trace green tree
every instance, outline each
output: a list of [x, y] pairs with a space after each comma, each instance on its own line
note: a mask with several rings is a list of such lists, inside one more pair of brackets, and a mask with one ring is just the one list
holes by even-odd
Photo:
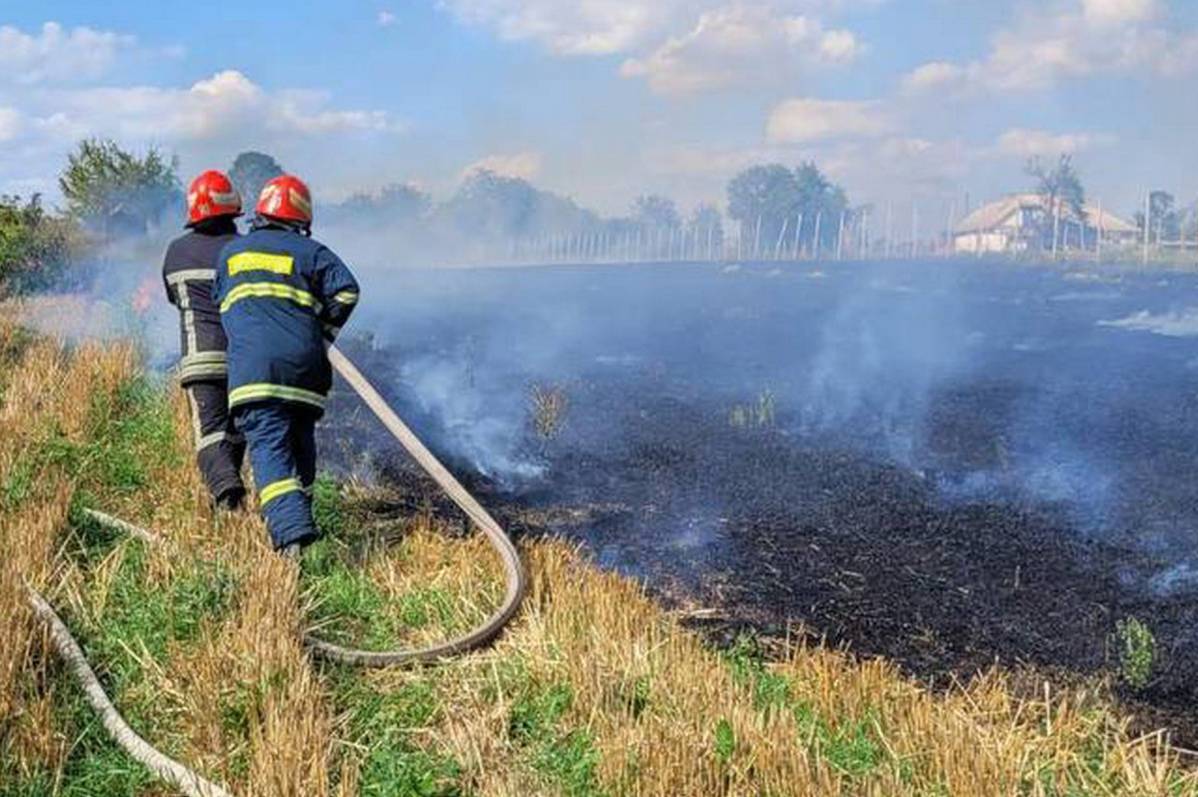
[[658, 195], [651, 194], [639, 196], [634, 202], [631, 211], [633, 222], [644, 228], [664, 228], [673, 229], [681, 226], [681, 220], [675, 204], [671, 199]]
[[177, 161], [153, 147], [141, 158], [120, 148], [113, 140], [88, 139], [79, 143], [75, 151], [68, 156], [68, 165], [59, 178], [59, 185], [71, 216], [108, 236], [145, 233], [158, 222], [166, 211], [180, 207], [183, 194], [177, 175]]
[[[1182, 223], [1182, 214], [1175, 208], [1175, 197], [1169, 192], [1162, 190], [1155, 190], [1150, 193], [1148, 202], [1151, 219], [1151, 227], [1149, 231], [1150, 240], [1161, 241], [1176, 241], [1181, 237]], [[1135, 215], [1135, 223], [1143, 236], [1145, 221], [1144, 211], [1138, 211]]]
[[524, 179], [505, 176], [486, 170], [480, 170], [468, 175], [451, 199], [435, 209], [430, 218], [430, 226], [442, 229], [459, 240], [470, 242], [488, 239], [506, 239], [553, 234], [569, 231], [596, 231], [600, 226], [600, 219], [593, 213], [581, 208], [570, 199], [537, 188]]
[[693, 212], [688, 225], [691, 233], [697, 241], [701, 251], [706, 251], [704, 248], [709, 240], [713, 249], [717, 252], [721, 250], [724, 235], [723, 226], [723, 217], [719, 209], [714, 204], [704, 203], [697, 206]]
[[361, 193], [352, 195], [342, 202], [330, 206], [322, 214], [328, 223], [409, 225], [425, 217], [431, 206], [431, 197], [413, 186], [396, 184], [384, 187], [378, 195]]
[[808, 161], [801, 164], [794, 172], [798, 195], [797, 206], [804, 219], [803, 241], [807, 246], [814, 242], [816, 220], [820, 220], [820, 248], [825, 249], [834, 248], [840, 231], [841, 219], [845, 219], [846, 225], [851, 221], [848, 198], [843, 188], [827, 179], [813, 162]]
[[258, 151], [246, 151], [237, 155], [229, 171], [229, 178], [241, 196], [244, 207], [252, 210], [256, 203], [262, 188], [267, 181], [283, 174], [284, 170], [272, 156]]
[[53, 215], [45, 210], [37, 194], [26, 200], [13, 196], [0, 196], [0, 296], [49, 288], [60, 281], [81, 246], [82, 236], [71, 219]]
[[727, 188], [729, 217], [740, 223], [743, 233], [749, 241], [757, 240], [757, 224], [761, 225], [763, 247], [776, 240], [785, 224], [794, 225], [799, 211], [799, 188], [794, 173], [781, 164], [751, 166], [733, 178]]
[[810, 249], [814, 241], [818, 218], [820, 245], [826, 249], [834, 246], [842, 214], [848, 210], [848, 200], [844, 190], [827, 179], [813, 162], [805, 162], [793, 171], [779, 164], [753, 166], [741, 172], [728, 184], [729, 216], [742, 224], [746, 240], [757, 240], [757, 223], [761, 224], [760, 245], [762, 251], [771, 251], [785, 230], [787, 239], [783, 243], [793, 242], [794, 230], [802, 215], [801, 244]]

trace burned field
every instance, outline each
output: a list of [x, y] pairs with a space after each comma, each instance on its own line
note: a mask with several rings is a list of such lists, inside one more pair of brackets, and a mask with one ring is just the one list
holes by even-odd
[[[1198, 321], [1188, 313], [1198, 281], [1186, 276], [1034, 270], [973, 264], [885, 265], [847, 264], [797, 269], [767, 264], [740, 268], [695, 267], [457, 272], [406, 276], [398, 294], [361, 324], [375, 335], [346, 345], [410, 420], [517, 533], [560, 535], [585, 544], [598, 564], [640, 577], [660, 599], [689, 613], [695, 625], [723, 641], [749, 628], [767, 636], [802, 631], [867, 655], [884, 655], [936, 684], [992, 665], [1030, 665], [1064, 679], [1121, 672], [1119, 624], [1133, 618], [1151, 629], [1153, 666], [1145, 683], [1116, 687], [1148, 726], [1169, 725], [1183, 744], [1198, 743], [1198, 680], [1198, 454]], [[370, 421], [348, 396], [338, 395], [323, 446], [344, 466], [422, 491], [404, 460], [381, 447]]]

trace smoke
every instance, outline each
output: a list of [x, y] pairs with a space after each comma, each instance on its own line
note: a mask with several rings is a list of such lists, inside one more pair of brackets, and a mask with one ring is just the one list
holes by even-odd
[[1146, 310], [1141, 310], [1120, 319], [1099, 321], [1098, 325], [1134, 331], [1143, 331], [1170, 337], [1198, 337], [1198, 308], [1187, 308], [1183, 310], [1154, 314]]
[[162, 256], [168, 240], [164, 234], [126, 236], [95, 246], [85, 259], [63, 274], [61, 283], [40, 294], [28, 297], [20, 303], [21, 323], [43, 334], [72, 343], [88, 340], [110, 340], [133, 338], [142, 346], [149, 366], [158, 371], [168, 368], [178, 356], [178, 323], [176, 311], [166, 302], [161, 273]]
[[479, 473], [509, 486], [539, 478], [544, 472], [543, 466], [521, 455], [525, 424], [519, 408], [514, 401], [503, 401], [476, 382], [475, 371], [477, 366], [469, 355], [451, 358], [428, 355], [405, 361], [401, 369], [401, 379], [423, 412], [439, 419], [439, 438], [450, 445], [457, 455]]

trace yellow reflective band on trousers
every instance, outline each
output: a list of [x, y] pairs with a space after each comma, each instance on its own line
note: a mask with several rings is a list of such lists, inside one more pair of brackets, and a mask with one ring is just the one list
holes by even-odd
[[275, 254], [253, 251], [245, 251], [231, 256], [228, 260], [228, 274], [232, 276], [251, 271], [264, 271], [284, 275], [292, 275], [294, 268], [294, 259], [291, 255]]
[[345, 305], [355, 304], [359, 298], [359, 293], [352, 291], [342, 291], [332, 296], [333, 300], [341, 304], [347, 304]]
[[305, 403], [323, 409], [325, 402], [325, 398], [322, 394], [294, 387], [264, 383], [252, 383], [235, 388], [229, 392], [229, 403], [231, 407], [243, 403], [265, 399], [278, 399]]
[[285, 284], [269, 282], [241, 284], [232, 289], [221, 303], [220, 312], [225, 313], [235, 304], [239, 301], [246, 298], [275, 298], [289, 300], [303, 307], [312, 308], [318, 315], [321, 308], [319, 303], [311, 293]]
[[259, 498], [260, 504], [264, 507], [272, 501], [288, 493], [299, 491], [303, 489], [298, 478], [292, 477], [270, 483], [261, 489], [259, 493]]

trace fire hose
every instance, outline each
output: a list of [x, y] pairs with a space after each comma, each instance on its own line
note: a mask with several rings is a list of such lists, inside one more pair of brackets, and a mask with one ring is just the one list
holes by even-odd
[[[527, 577], [515, 546], [502, 527], [405, 424], [353, 363], [334, 347], [327, 351], [332, 365], [409, 454], [484, 534], [501, 560], [505, 571], [506, 591], [502, 603], [485, 622], [460, 635], [443, 642], [420, 648], [371, 651], [343, 647], [306, 633], [304, 643], [314, 656], [331, 662], [364, 667], [382, 667], [418, 662], [436, 662], [484, 646], [493, 640], [515, 615], [527, 589]], [[111, 738], [132, 757], [189, 797], [231, 797], [227, 791], [155, 749], [128, 725], [109, 698], [73, 635], [49, 603], [32, 586], [26, 583], [34, 613], [47, 624], [55, 650], [70, 667]], [[99, 524], [150, 543], [161, 543], [166, 540], [153, 532], [94, 510], [85, 510], [89, 518]]]

